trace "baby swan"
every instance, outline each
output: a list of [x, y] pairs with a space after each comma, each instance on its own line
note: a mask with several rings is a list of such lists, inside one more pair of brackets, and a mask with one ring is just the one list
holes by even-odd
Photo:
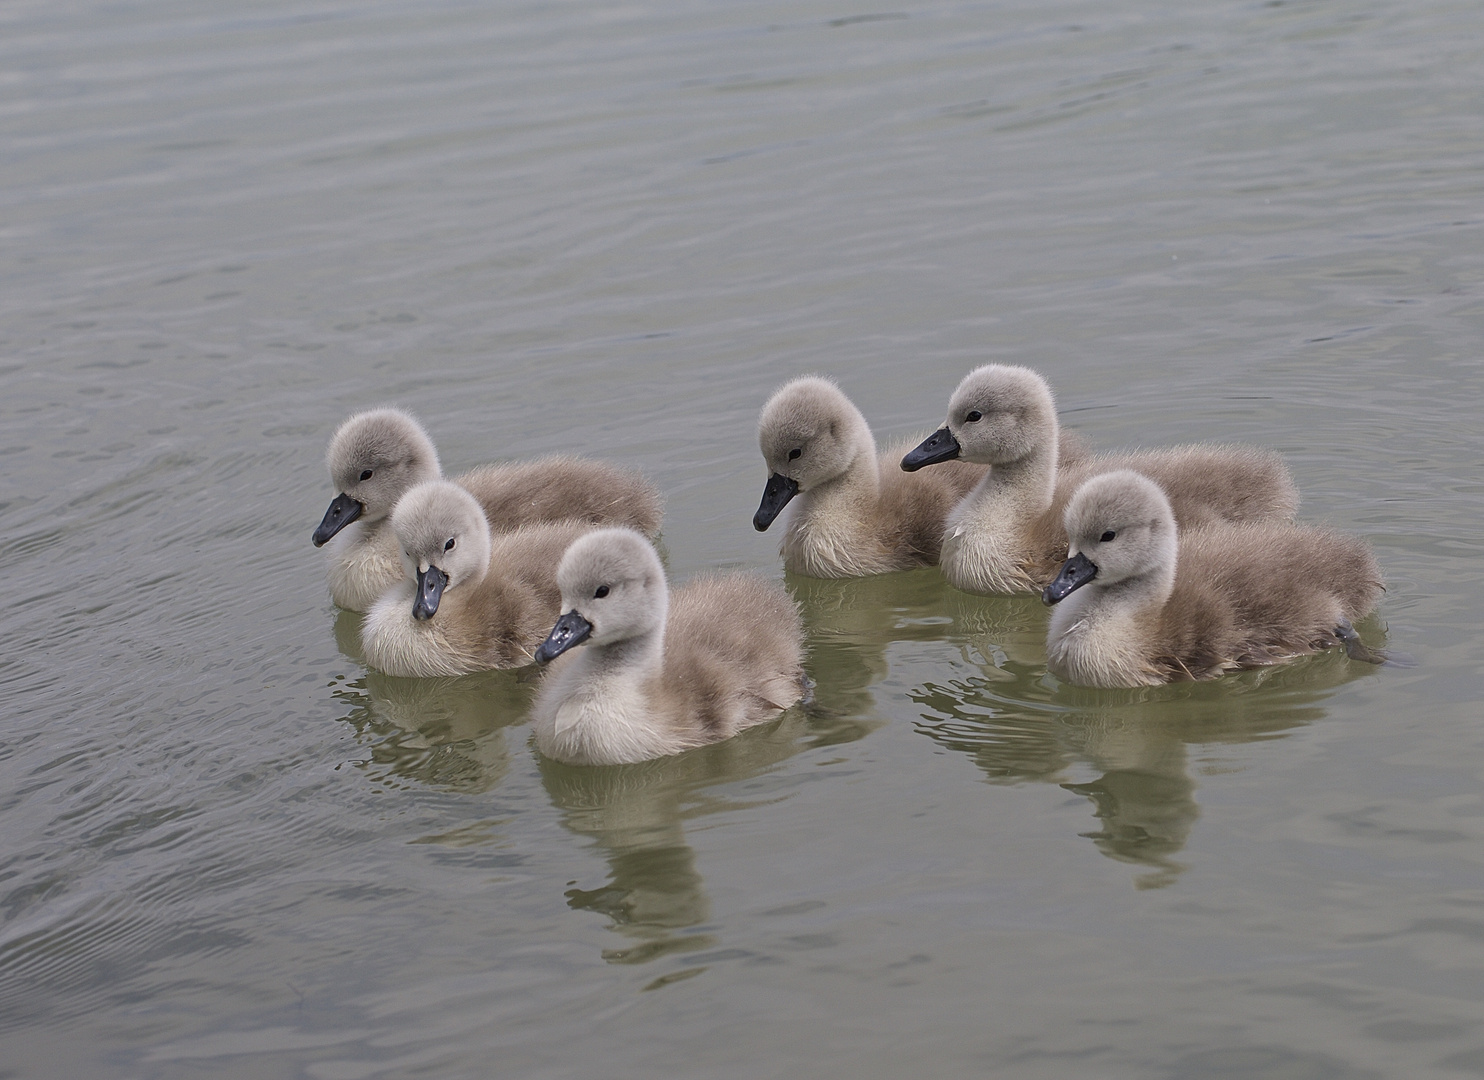
[[590, 532], [571, 545], [557, 569], [564, 612], [535, 656], [546, 663], [585, 641], [588, 647], [555, 666], [540, 688], [532, 712], [537, 746], [545, 755], [571, 764], [600, 765], [640, 762], [727, 739], [742, 729], [770, 720], [802, 698], [808, 685], [802, 669], [802, 623], [795, 604], [779, 585], [745, 573], [697, 578], [669, 595], [662, 566], [651, 544], [633, 530], [617, 528]]
[[[333, 601], [344, 609], [365, 611], [402, 577], [400, 556], [387, 519], [403, 494], [417, 484], [442, 478], [437, 452], [425, 431], [413, 417], [397, 409], [382, 408], [352, 415], [332, 437], [327, 456], [332, 481], [339, 492], [312, 537], [315, 547], [330, 544], [329, 580]], [[531, 462], [484, 466], [459, 476], [455, 482], [475, 494], [494, 530], [504, 531], [539, 522], [580, 519], [595, 525], [630, 525], [652, 536], [659, 531], [662, 500], [655, 489], [640, 473], [603, 462], [552, 456]]]
[[1092, 475], [1128, 468], [1150, 476], [1166, 490], [1182, 529], [1210, 521], [1290, 520], [1298, 507], [1298, 494], [1287, 467], [1276, 453], [1244, 445], [1196, 445], [1068, 459], [1057, 451], [1062, 441], [1051, 389], [1039, 374], [1024, 367], [990, 364], [970, 372], [951, 395], [947, 424], [902, 459], [901, 468], [910, 472], [938, 462], [963, 460], [991, 466], [976, 487], [948, 513], [940, 560], [943, 573], [953, 586], [974, 593], [1036, 592], [1056, 573], [1068, 550], [1062, 511], [1079, 484]]
[[902, 451], [895, 446], [879, 457], [874, 438], [862, 414], [831, 380], [806, 376], [785, 384], [763, 407], [759, 427], [759, 444], [770, 475], [753, 524], [764, 532], [792, 499], [799, 499], [780, 546], [786, 569], [817, 578], [845, 578], [900, 570], [937, 563], [945, 514], [984, 474], [982, 467], [960, 463], [913, 478], [890, 466]]
[[1123, 470], [1098, 475], [1079, 487], [1065, 510], [1065, 526], [1070, 539], [1070, 558], [1042, 595], [1046, 604], [1055, 604], [1048, 633], [1048, 668], [1058, 677], [1074, 684], [1102, 687], [1128, 687], [1216, 677], [1229, 670], [1273, 664], [1343, 642], [1351, 658], [1380, 662], [1385, 659], [1362, 645], [1350, 623], [1373, 610], [1381, 586], [1379, 568], [1367, 545], [1358, 539], [1318, 528], [1273, 522], [1215, 523], [1179, 535], [1169, 500], [1158, 484], [1135, 472]]
[[364, 656], [370, 665], [390, 675], [420, 677], [456, 675], [482, 670], [526, 665], [559, 611], [560, 594], [553, 571], [567, 547], [591, 526], [579, 521], [531, 524], [511, 532], [492, 535], [483, 509], [470, 492], [446, 480], [416, 485], [401, 498], [389, 521], [404, 569], [403, 580], [385, 593], [368, 612], [361, 629]]

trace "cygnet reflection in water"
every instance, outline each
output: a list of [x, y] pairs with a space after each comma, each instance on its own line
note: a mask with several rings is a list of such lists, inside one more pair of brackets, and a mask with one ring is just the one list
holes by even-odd
[[396, 678], [373, 671], [336, 689], [334, 696], [351, 709], [343, 718], [351, 723], [371, 753], [357, 764], [375, 780], [405, 782], [437, 789], [475, 793], [493, 790], [509, 771], [510, 755], [505, 728], [524, 722], [533, 689], [517, 672], [491, 672], [467, 676], [420, 679]]
[[1044, 669], [1046, 612], [1038, 598], [1026, 596], [980, 597], [951, 588], [937, 571], [931, 569], [851, 579], [822, 579], [788, 574], [786, 584], [800, 605], [807, 632], [810, 671], [816, 682], [815, 699], [818, 710], [859, 716], [891, 714], [877, 707], [872, 688], [885, 681], [889, 673], [888, 651], [900, 643], [943, 643], [944, 649], [957, 651], [966, 663], [986, 669], [1006, 668], [1006, 678], [1016, 677], [1013, 672], [1034, 666]]
[[1192, 683], [1114, 691], [1054, 685], [1032, 669], [1013, 682], [997, 677], [924, 684], [909, 696], [924, 710], [917, 729], [944, 747], [970, 756], [991, 784], [1055, 783], [1092, 801], [1099, 829], [1082, 833], [1107, 857], [1152, 870], [1135, 878], [1137, 888], [1156, 888], [1172, 883], [1187, 866], [1175, 858], [1185, 847], [1199, 812], [1188, 747], [1205, 747], [1196, 761], [1212, 756], [1209, 747], [1280, 738], [1296, 728], [1325, 719], [1324, 701], [1337, 687], [1374, 669], [1348, 663], [1344, 654], [1328, 653], [1309, 658], [1295, 667], [1264, 668], [1235, 675], [1222, 682]]
[[887, 677], [887, 647], [896, 641], [944, 641], [952, 633], [952, 619], [941, 610], [948, 592], [940, 575], [931, 569], [896, 574], [844, 579], [828, 579], [789, 574], [784, 583], [799, 605], [806, 630], [810, 673], [815, 681], [814, 698], [817, 709], [828, 714], [862, 717], [876, 715], [884, 722], [887, 715], [878, 709], [871, 689]]
[[[686, 823], [789, 797], [789, 786], [803, 780], [758, 780], [780, 763], [812, 747], [811, 720], [796, 709], [771, 722], [745, 730], [730, 739], [673, 756], [633, 764], [604, 766], [570, 766], [538, 754], [542, 782], [570, 832], [593, 840], [608, 862], [608, 880], [598, 887], [572, 887], [564, 894], [571, 909], [597, 911], [611, 920], [610, 928], [629, 941], [624, 946], [602, 951], [609, 963], [638, 964], [710, 947], [717, 942], [711, 935], [686, 931], [710, 918], [710, 903], [685, 832]], [[745, 791], [732, 785], [751, 781]]]

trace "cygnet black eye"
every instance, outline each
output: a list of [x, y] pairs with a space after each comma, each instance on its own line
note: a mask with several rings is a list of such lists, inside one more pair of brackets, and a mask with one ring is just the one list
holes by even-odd
[[970, 423], [977, 422], [982, 419], [982, 413], [977, 410], [972, 410], [966, 414], [965, 421]]
[[373, 474], [373, 470], [368, 469], [361, 472], [359, 479], [361, 481], [369, 480]]
[[600, 599], [608, 596], [610, 591], [609, 586], [603, 585], [597, 588], [594, 595], [595, 597]]
[[789, 452], [788, 457], [789, 460], [796, 460], [800, 457], [802, 452], [798, 447]]
[[455, 538], [449, 538], [444, 546], [444, 552], [449, 551], [453, 549], [455, 545]]
[[1116, 534], [1114, 530], [1109, 530], [1102, 533], [1100, 537], [1100, 542], [1106, 543], [1115, 539]]

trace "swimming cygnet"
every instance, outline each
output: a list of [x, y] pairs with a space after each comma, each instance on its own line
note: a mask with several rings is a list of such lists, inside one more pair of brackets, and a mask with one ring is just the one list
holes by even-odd
[[930, 565], [937, 562], [946, 512], [984, 475], [983, 467], [961, 463], [918, 477], [908, 477], [892, 466], [902, 449], [894, 446], [878, 457], [874, 438], [862, 414], [831, 380], [808, 376], [786, 383], [763, 407], [759, 427], [759, 444], [770, 474], [753, 524], [764, 532], [791, 500], [799, 500], [779, 548], [788, 571], [823, 578], [855, 577]]
[[1300, 500], [1287, 466], [1276, 453], [1250, 446], [1205, 444], [1090, 456], [1072, 462], [1058, 459], [1061, 436], [1051, 389], [1041, 375], [1024, 367], [990, 364], [968, 373], [951, 396], [947, 424], [902, 459], [901, 468], [909, 472], [941, 462], [967, 461], [991, 466], [976, 487], [948, 513], [939, 563], [945, 576], [953, 586], [974, 593], [1038, 592], [1067, 556], [1067, 538], [1063, 524], [1063, 508], [1080, 483], [1092, 475], [1127, 468], [1149, 475], [1165, 489], [1182, 529], [1210, 521], [1290, 520]]
[[1077, 685], [1127, 687], [1215, 677], [1230, 670], [1271, 664], [1342, 643], [1352, 658], [1380, 663], [1386, 658], [1364, 647], [1351, 624], [1373, 610], [1381, 584], [1379, 568], [1368, 546], [1359, 539], [1319, 528], [1274, 522], [1217, 523], [1179, 534], [1170, 503], [1159, 485], [1138, 473], [1122, 470], [1096, 476], [1079, 487], [1064, 512], [1071, 554], [1042, 597], [1055, 606], [1048, 633], [1048, 667], [1055, 676]]
[[[338, 493], [312, 537], [316, 547], [330, 543], [329, 581], [333, 601], [342, 608], [364, 612], [402, 576], [399, 554], [387, 520], [402, 495], [415, 484], [442, 478], [437, 453], [428, 435], [415, 419], [398, 409], [382, 408], [353, 415], [342, 424], [331, 440], [326, 460]], [[534, 523], [581, 519], [593, 525], [628, 525], [653, 536], [659, 529], [663, 504], [657, 491], [638, 471], [599, 461], [557, 456], [532, 461], [481, 466], [454, 479], [476, 496], [495, 532]]]
[[651, 544], [631, 529], [605, 529], [585, 534], [568, 549], [557, 570], [564, 612], [535, 656], [545, 663], [582, 644], [586, 647], [558, 663], [544, 680], [531, 710], [537, 745], [543, 754], [571, 764], [598, 765], [639, 762], [724, 740], [744, 729], [771, 719], [804, 697], [808, 684], [802, 668], [802, 624], [796, 605], [780, 586], [749, 573], [703, 576], [669, 594], [662, 566]]
[[448, 481], [431, 481], [412, 488], [399, 501], [390, 518], [390, 529], [402, 558], [403, 578], [374, 604], [362, 624], [361, 637], [366, 663], [390, 675], [421, 677], [458, 675], [481, 670], [518, 667], [528, 663], [560, 610], [560, 595], [554, 571], [567, 547], [592, 526], [580, 521], [530, 524], [508, 533], [491, 534], [483, 508], [467, 490]]

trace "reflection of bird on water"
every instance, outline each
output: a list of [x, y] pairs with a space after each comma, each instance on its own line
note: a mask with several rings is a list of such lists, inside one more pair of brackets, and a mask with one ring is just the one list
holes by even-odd
[[992, 783], [1059, 782], [1076, 757], [1067, 727], [1061, 724], [1046, 688], [1026, 678], [1007, 683], [999, 678], [976, 678], [964, 681], [953, 680], [945, 684], [928, 682], [908, 694], [912, 701], [926, 709], [916, 728], [944, 747], [968, 755]]
[[710, 947], [716, 941], [712, 935], [676, 933], [706, 920], [710, 910], [702, 879], [695, 867], [695, 855], [677, 825], [673, 843], [654, 842], [654, 846], [614, 849], [609, 853], [610, 882], [594, 890], [571, 888], [565, 894], [569, 907], [607, 915], [616, 931], [637, 940], [627, 947], [603, 950], [602, 957], [611, 963], [640, 964], [669, 955]]
[[511, 672], [497, 672], [455, 678], [397, 679], [373, 671], [336, 689], [333, 696], [352, 707], [346, 717], [370, 748], [369, 758], [360, 765], [381, 780], [392, 776], [421, 785], [473, 793], [493, 789], [509, 769], [509, 756], [504, 728], [523, 720], [532, 689]]
[[1044, 665], [1045, 611], [1038, 598], [1026, 596], [985, 598], [951, 589], [935, 569], [922, 570], [835, 581], [789, 574], [787, 584], [801, 608], [807, 632], [810, 672], [816, 682], [815, 699], [822, 711], [861, 716], [876, 712], [871, 690], [888, 676], [888, 649], [895, 643], [947, 642], [959, 651], [967, 662], [993, 667]]
[[[1334, 688], [1364, 672], [1340, 654], [1324, 654], [1292, 667], [1262, 669], [1211, 682], [1125, 690], [1096, 690], [1050, 684], [1035, 668], [1011, 679], [1001, 673], [943, 684], [926, 683], [909, 696], [925, 709], [917, 728], [942, 746], [969, 755], [991, 783], [1052, 782], [1091, 800], [1101, 828], [1084, 834], [1108, 857], [1155, 870], [1135, 880], [1140, 889], [1169, 885], [1185, 867], [1172, 858], [1184, 848], [1199, 811], [1187, 758], [1189, 745], [1236, 744], [1283, 737], [1288, 731], [1325, 718], [1324, 700]], [[1095, 770], [1093, 780], [1073, 783], [1074, 770]]]
[[1157, 872], [1136, 878], [1137, 888], [1156, 888], [1172, 883], [1186, 866], [1169, 858], [1183, 848], [1199, 810], [1193, 798], [1194, 783], [1184, 771], [1184, 744], [1170, 745], [1171, 760], [1159, 763], [1167, 772], [1144, 769], [1113, 769], [1087, 784], [1062, 784], [1065, 789], [1090, 798], [1095, 806], [1095, 815], [1103, 822], [1102, 830], [1079, 834], [1092, 840], [1102, 853], [1119, 861], [1155, 867]]
[[337, 649], [344, 656], [358, 665], [365, 666], [365, 659], [360, 640], [360, 630], [364, 617], [361, 613], [342, 608], [337, 614], [334, 625], [334, 633]]
[[[374, 671], [341, 686], [334, 695], [353, 707], [346, 717], [371, 744], [370, 760], [363, 765], [382, 777], [388, 772], [399, 778], [446, 789], [474, 792], [491, 790], [508, 771], [509, 755], [503, 728], [524, 721], [534, 687], [526, 670], [423, 679], [396, 678]], [[364, 615], [342, 610], [335, 620], [335, 641], [342, 654], [359, 665], [365, 663], [360, 651], [360, 630]]]
[[856, 716], [870, 715], [876, 711], [870, 688], [887, 676], [886, 646], [896, 640], [941, 640], [952, 627], [942, 614], [939, 602], [946, 590], [939, 574], [928, 570], [850, 579], [824, 579], [793, 575], [786, 577], [787, 587], [799, 603], [806, 630], [809, 672], [815, 681], [814, 700], [821, 709]]
[[[565, 895], [570, 908], [600, 912], [612, 921], [612, 929], [633, 943], [625, 947], [603, 951], [604, 958], [614, 963], [643, 963], [668, 955], [709, 947], [716, 941], [711, 935], [684, 932], [709, 918], [709, 900], [683, 829], [689, 820], [744, 808], [758, 800], [742, 790], [725, 787], [762, 776], [776, 765], [813, 744], [810, 721], [795, 710], [775, 722], [751, 728], [730, 739], [675, 756], [619, 766], [568, 766], [542, 756], [538, 759], [543, 783], [569, 831], [593, 839], [609, 862], [608, 882], [594, 889], [570, 888]], [[771, 791], [760, 799], [771, 802], [785, 796]]]
[[1096, 779], [1084, 784], [1064, 783], [1062, 787], [1092, 800], [1101, 829], [1079, 834], [1092, 840], [1103, 854], [1118, 861], [1155, 868], [1155, 872], [1135, 879], [1139, 889], [1170, 885], [1186, 867], [1170, 857], [1182, 850], [1200, 810], [1193, 796], [1195, 785], [1187, 770], [1187, 745], [1178, 732], [1171, 732], [1156, 721], [1147, 731], [1123, 717], [1089, 717], [1084, 731], [1087, 737], [1083, 753], [1090, 764], [1105, 771]]

